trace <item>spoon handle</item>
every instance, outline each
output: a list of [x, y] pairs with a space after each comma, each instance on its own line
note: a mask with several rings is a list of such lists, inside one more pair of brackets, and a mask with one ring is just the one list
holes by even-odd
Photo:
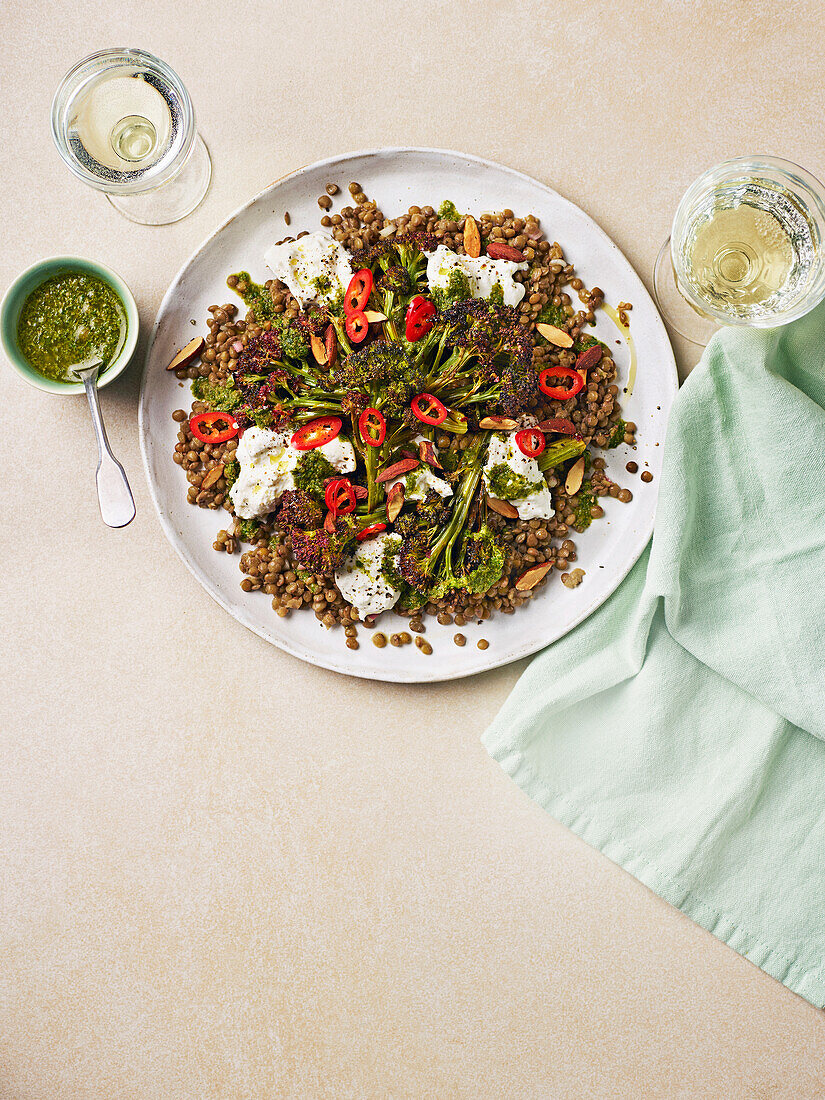
[[104, 523], [113, 528], [123, 527], [130, 523], [135, 515], [135, 505], [129, 484], [124, 469], [112, 453], [105, 429], [99, 402], [95, 371], [92, 375], [86, 374], [83, 379], [86, 394], [88, 399], [98, 448], [98, 463], [96, 473], [96, 480], [100, 511]]

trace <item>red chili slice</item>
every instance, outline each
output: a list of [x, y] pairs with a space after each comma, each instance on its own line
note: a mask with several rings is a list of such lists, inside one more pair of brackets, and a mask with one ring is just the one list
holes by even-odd
[[364, 443], [372, 447], [380, 447], [384, 441], [386, 434], [386, 421], [382, 413], [374, 408], [368, 408], [359, 416], [359, 432]]
[[347, 314], [345, 322], [345, 330], [348, 337], [352, 343], [357, 344], [364, 340], [369, 330], [369, 323], [365, 314], [363, 311], [355, 311]]
[[360, 542], [387, 529], [387, 525], [380, 522], [363, 529], [356, 534], [356, 539]]
[[546, 420], [541, 421], [536, 427], [541, 431], [546, 432], [555, 432], [567, 435], [576, 435], [577, 429], [571, 420], [564, 418], [551, 418]]
[[[559, 366], [551, 366], [542, 371], [539, 378], [539, 387], [544, 394], [555, 400], [565, 401], [574, 396], [585, 386], [584, 380], [578, 372], [570, 368]], [[567, 387], [561, 386], [553, 386], [550, 380], [555, 379], [570, 379], [571, 385]]]
[[335, 416], [328, 416], [315, 419], [304, 425], [295, 432], [291, 439], [291, 445], [296, 449], [302, 451], [310, 450], [321, 446], [334, 440], [340, 432], [342, 427], [342, 419]]
[[442, 424], [447, 418], [449, 414], [447, 407], [439, 400], [431, 394], [423, 393], [413, 398], [411, 405], [412, 411], [417, 418], [424, 423], [435, 426]]
[[364, 268], [355, 273], [347, 288], [344, 299], [344, 311], [348, 314], [364, 311], [373, 288], [374, 281], [372, 271], [368, 268]]
[[227, 441], [239, 433], [240, 427], [232, 415], [226, 412], [216, 411], [209, 411], [193, 416], [188, 423], [192, 433], [198, 440], [208, 443], [219, 443]]
[[333, 516], [345, 515], [355, 510], [356, 504], [356, 495], [354, 489], [348, 478], [339, 478], [329, 482], [325, 490], [325, 504]]
[[420, 339], [430, 331], [437, 311], [435, 305], [424, 297], [420, 295], [412, 299], [406, 314], [406, 339], [410, 342], [415, 342]]
[[515, 435], [515, 442], [521, 452], [526, 456], [531, 458], [535, 458], [542, 454], [545, 449], [545, 439], [543, 433], [536, 428], [528, 428], [517, 432]]

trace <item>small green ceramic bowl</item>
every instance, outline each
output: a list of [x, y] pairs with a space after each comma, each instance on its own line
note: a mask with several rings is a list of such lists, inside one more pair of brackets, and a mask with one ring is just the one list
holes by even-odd
[[136, 348], [139, 326], [138, 310], [132, 293], [120, 277], [112, 270], [97, 262], [76, 257], [60, 256], [39, 261], [21, 274], [8, 289], [0, 305], [0, 340], [7, 359], [20, 375], [32, 386], [51, 393], [65, 394], [84, 393], [83, 383], [67, 383], [51, 380], [34, 369], [20, 350], [17, 335], [20, 313], [29, 294], [46, 279], [65, 272], [78, 271], [93, 275], [105, 282], [116, 292], [123, 304], [127, 319], [127, 331], [125, 343], [114, 361], [98, 379], [98, 388], [106, 386], [121, 374], [128, 364]]

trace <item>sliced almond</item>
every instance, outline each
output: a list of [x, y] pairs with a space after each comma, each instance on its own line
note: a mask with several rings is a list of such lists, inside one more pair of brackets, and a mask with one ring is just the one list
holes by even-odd
[[395, 482], [387, 495], [386, 512], [388, 521], [392, 523], [396, 520], [404, 504], [404, 485], [400, 482]]
[[369, 310], [365, 311], [366, 320], [370, 323], [379, 323], [387, 320], [387, 316], [381, 312], [373, 310]]
[[220, 479], [224, 473], [224, 464], [218, 464], [206, 473], [201, 483], [200, 488], [202, 490], [211, 489]]
[[170, 371], [182, 368], [187, 366], [197, 357], [202, 353], [205, 345], [205, 339], [199, 336], [194, 338], [177, 353], [166, 369]]
[[483, 429], [492, 430], [514, 430], [518, 426], [517, 421], [510, 418], [499, 416], [489, 416], [482, 418], [479, 422], [479, 427]]
[[478, 227], [472, 216], [468, 215], [465, 218], [463, 232], [463, 243], [466, 254], [472, 258], [479, 258], [481, 250], [481, 241]]
[[330, 367], [334, 366], [337, 358], [337, 339], [335, 330], [333, 325], [329, 323], [325, 335], [325, 339], [326, 361]]
[[532, 589], [545, 577], [552, 567], [552, 562], [547, 562], [538, 564], [529, 568], [518, 577], [515, 582], [515, 588], [519, 591], [528, 591]]
[[312, 334], [310, 337], [310, 344], [313, 356], [316, 362], [321, 365], [326, 364], [328, 359], [327, 350], [324, 341], [316, 335]]
[[585, 457], [583, 454], [573, 465], [568, 472], [565, 482], [565, 490], [569, 497], [578, 492], [581, 487], [583, 481], [585, 466]]
[[418, 448], [421, 461], [438, 468], [443, 469], [432, 442], [428, 440], [423, 440], [419, 442]]
[[519, 519], [519, 514], [515, 506], [508, 501], [503, 500], [487, 495], [486, 500], [488, 508], [508, 519]]
[[411, 457], [396, 462], [379, 473], [376, 477], [376, 483], [383, 483], [391, 480], [396, 477], [404, 475], [417, 468], [420, 464], [419, 459]]
[[574, 341], [569, 334], [554, 326], [544, 323], [538, 323], [536, 326], [537, 331], [547, 340], [556, 346], [563, 348], [568, 348], [572, 346]]

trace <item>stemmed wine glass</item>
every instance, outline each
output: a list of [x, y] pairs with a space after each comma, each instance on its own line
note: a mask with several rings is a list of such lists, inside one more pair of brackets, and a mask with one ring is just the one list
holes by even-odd
[[128, 219], [147, 225], [170, 224], [190, 214], [202, 201], [210, 184], [211, 164], [208, 150], [196, 131], [194, 110], [186, 88], [173, 69], [154, 55], [140, 49], [111, 49], [98, 52], [77, 63], [63, 79], [53, 99], [51, 120], [53, 139], [64, 161], [80, 180], [106, 193], [111, 204]]
[[825, 186], [810, 173], [793, 163], [773, 157], [749, 156], [732, 159], [707, 170], [688, 188], [677, 209], [670, 236], [661, 249], [654, 268], [654, 292], [660, 312], [675, 331], [695, 343], [705, 345], [721, 324], [765, 328], [783, 325], [807, 313], [825, 297]]

